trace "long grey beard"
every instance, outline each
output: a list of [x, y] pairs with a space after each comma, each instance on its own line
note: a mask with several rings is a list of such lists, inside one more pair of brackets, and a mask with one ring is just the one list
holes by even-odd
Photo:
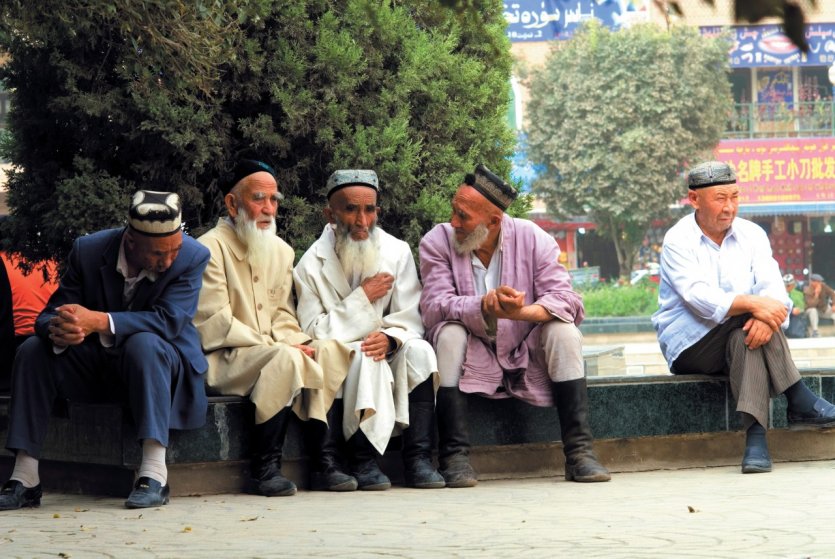
[[335, 230], [335, 250], [349, 283], [356, 277], [361, 281], [376, 274], [379, 268], [379, 233], [376, 227], [369, 229], [369, 239], [358, 241], [351, 238], [349, 229], [337, 224]]
[[464, 240], [460, 242], [453, 236], [454, 248], [459, 254], [466, 254], [474, 251], [481, 247], [487, 239], [489, 232], [487, 226], [483, 224], [479, 224], [469, 235], [466, 236]]
[[257, 222], [249, 217], [246, 211], [240, 211], [234, 222], [235, 231], [238, 238], [247, 248], [246, 260], [253, 268], [260, 268], [266, 264], [271, 256], [272, 244], [272, 240], [276, 235], [277, 226], [274, 220], [271, 220], [268, 229], [261, 229], [257, 227]]

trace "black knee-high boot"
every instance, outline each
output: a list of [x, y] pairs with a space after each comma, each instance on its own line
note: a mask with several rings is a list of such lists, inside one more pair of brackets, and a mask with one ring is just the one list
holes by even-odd
[[551, 383], [552, 391], [559, 418], [564, 452], [566, 458], [565, 471], [565, 477], [567, 481], [590, 482], [609, 481], [611, 477], [607, 469], [600, 464], [593, 450], [592, 444], [593, 440], [589, 424], [588, 415], [589, 410], [586, 381], [585, 377], [575, 380]]
[[290, 407], [286, 407], [264, 423], [255, 425], [253, 431], [253, 453], [250, 466], [251, 472], [250, 486], [252, 492], [266, 496], [287, 496], [294, 495], [297, 489], [294, 483], [283, 476], [281, 472], [281, 464], [284, 442], [291, 412]]
[[310, 490], [345, 491], [352, 491], [357, 489], [357, 482], [355, 478], [346, 473], [342, 458], [342, 450], [345, 445], [342, 431], [344, 406], [342, 399], [336, 399], [327, 414], [328, 425], [319, 421], [309, 420], [304, 425], [305, 442], [310, 462]]
[[467, 421], [467, 403], [466, 396], [456, 387], [440, 387], [437, 394], [436, 411], [438, 421], [439, 443], [439, 472], [445, 480], [446, 486], [451, 488], [470, 487], [477, 485], [477, 475], [469, 461], [469, 452], [470, 446]]
[[409, 396], [409, 427], [403, 431], [402, 438], [403, 445], [402, 454], [405, 470], [406, 486], [418, 488], [441, 488], [445, 486], [444, 479], [435, 469], [432, 463], [432, 432], [434, 425], [435, 410], [434, 399], [433, 379], [431, 377], [413, 389]]

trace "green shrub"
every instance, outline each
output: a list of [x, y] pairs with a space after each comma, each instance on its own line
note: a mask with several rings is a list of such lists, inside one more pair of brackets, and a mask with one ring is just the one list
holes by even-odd
[[592, 317], [649, 316], [657, 310], [658, 285], [652, 282], [645, 280], [635, 285], [602, 284], [596, 287], [577, 289], [582, 295], [587, 316]]

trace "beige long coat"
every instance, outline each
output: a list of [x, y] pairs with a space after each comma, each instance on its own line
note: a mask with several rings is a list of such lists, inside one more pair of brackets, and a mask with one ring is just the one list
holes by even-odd
[[263, 423], [292, 402], [295, 413], [302, 419], [312, 418], [324, 421], [336, 393], [346, 376], [352, 355], [352, 349], [334, 340], [315, 341], [310, 344], [316, 349], [315, 361], [292, 345], [309, 342], [312, 338], [300, 330], [293, 301], [293, 249], [279, 237], [275, 237], [275, 255], [260, 269], [255, 269], [246, 261], [246, 246], [239, 240], [228, 218], [220, 218], [218, 225], [197, 240], [211, 251], [211, 259], [204, 273], [197, 311], [194, 319], [209, 363], [207, 382], [210, 392], [228, 395], [249, 396], [256, 408], [256, 423]]

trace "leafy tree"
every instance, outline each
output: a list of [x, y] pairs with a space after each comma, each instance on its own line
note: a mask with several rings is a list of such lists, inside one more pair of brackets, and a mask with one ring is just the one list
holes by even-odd
[[240, 156], [258, 156], [278, 169], [280, 190], [288, 197], [280, 211], [279, 231], [300, 252], [321, 232], [326, 176], [339, 167], [375, 168], [382, 180], [382, 226], [414, 244], [432, 224], [449, 216], [449, 198], [464, 174], [481, 161], [507, 177], [513, 137], [504, 119], [511, 63], [500, 1], [476, 1], [478, 18], [465, 17], [430, 0], [404, 2], [363, 0], [115, 0], [44, 0], [35, 12], [20, 0], [9, 0], [0, 7], [0, 48], [11, 55], [0, 75], [13, 97], [8, 136], [1, 147], [15, 166], [9, 181], [11, 218], [3, 224], [10, 246], [32, 259], [64, 257], [74, 236], [123, 222], [129, 194], [139, 188], [176, 190], [183, 196], [187, 226], [195, 235], [213, 225], [222, 208], [217, 183]]
[[675, 28], [668, 32], [650, 24], [612, 32], [592, 22], [572, 39], [553, 51], [542, 70], [532, 75], [528, 138], [531, 159], [548, 167], [544, 175], [534, 188], [558, 215], [588, 215], [614, 242], [622, 276], [628, 276], [641, 241], [653, 220], [670, 216], [668, 208], [682, 198], [681, 172], [686, 164], [708, 156], [719, 140], [732, 102], [728, 78], [727, 41], [703, 38], [694, 28]]

